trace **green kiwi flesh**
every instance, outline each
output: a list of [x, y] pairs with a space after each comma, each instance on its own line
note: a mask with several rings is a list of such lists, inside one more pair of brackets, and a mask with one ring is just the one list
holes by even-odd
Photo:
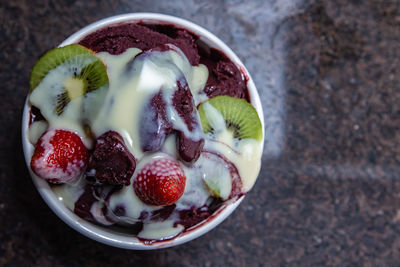
[[251, 138], [261, 141], [262, 137], [262, 125], [257, 112], [253, 106], [245, 100], [228, 96], [218, 96], [210, 99], [199, 106], [198, 110], [203, 130], [205, 133], [214, 132], [214, 130], [208, 118], [204, 107], [205, 103], [209, 103], [211, 105], [221, 114], [225, 121], [226, 128], [232, 133], [234, 138], [242, 139]]
[[68, 103], [75, 98], [80, 97], [105, 85], [108, 84], [107, 70], [103, 62], [98, 58], [94, 52], [80, 45], [73, 44], [53, 49], [49, 51], [40, 58], [33, 68], [30, 79], [30, 88], [31, 92], [38, 88], [43, 79], [53, 71], [63, 72], [64, 81], [57, 81], [57, 85], [54, 85], [55, 90], [58, 90], [54, 99], [52, 99], [54, 107], [54, 111], [57, 115], [61, 114]]
[[214, 197], [224, 199], [222, 200], [226, 200], [227, 199], [229, 195], [223, 196], [223, 195], [221, 191], [222, 186], [220, 181], [220, 177], [211, 177], [213, 178], [205, 177], [207, 178], [203, 178], [203, 180], [207, 187]]

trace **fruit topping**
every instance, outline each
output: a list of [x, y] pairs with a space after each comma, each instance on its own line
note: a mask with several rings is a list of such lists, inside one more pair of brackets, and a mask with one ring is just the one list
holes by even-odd
[[39, 103], [44, 102], [52, 108], [43, 110], [42, 105], [38, 105], [46, 119], [52, 114], [61, 115], [64, 111], [67, 105], [73, 100], [81, 97], [87, 93], [98, 89], [103, 86], [108, 84], [108, 78], [106, 68], [102, 61], [90, 50], [80, 45], [74, 44], [67, 46], [56, 48], [48, 52], [40, 58], [33, 68], [30, 79], [30, 88], [32, 92], [37, 90], [41, 91]]
[[184, 172], [177, 161], [169, 158], [156, 158], [142, 167], [139, 171], [133, 181], [133, 186], [136, 194], [145, 204], [160, 206], [164, 206], [172, 204], [178, 200], [183, 194], [185, 189], [186, 179]]
[[79, 179], [84, 170], [85, 169], [88, 157], [88, 152], [80, 137], [74, 133], [66, 130], [52, 129], [45, 132], [39, 139], [36, 145], [34, 153], [31, 159], [31, 167], [34, 173], [40, 177], [54, 183], [71, 183]]
[[215, 197], [220, 198], [224, 200], [231, 199], [235, 197], [239, 196], [242, 191], [242, 184], [240, 176], [237, 169], [235, 165], [224, 157], [222, 155], [207, 151], [203, 151], [201, 155], [202, 159], [202, 168], [204, 172], [203, 180], [207, 187], [213, 195]]
[[87, 177], [95, 177], [99, 182], [118, 185], [128, 185], [136, 167], [136, 162], [134, 157], [127, 148], [121, 135], [114, 131], [108, 131], [100, 136], [96, 141], [95, 149], [90, 157], [86, 173]]
[[[217, 96], [200, 105], [198, 109], [204, 133], [211, 132], [215, 134], [218, 134], [226, 129], [232, 133], [234, 138], [242, 139], [251, 138], [255, 139], [259, 141], [262, 139], [262, 126], [256, 110], [251, 104], [242, 99], [226, 96]], [[225, 127], [221, 127], [220, 122], [218, 119], [219, 113], [225, 122]]]

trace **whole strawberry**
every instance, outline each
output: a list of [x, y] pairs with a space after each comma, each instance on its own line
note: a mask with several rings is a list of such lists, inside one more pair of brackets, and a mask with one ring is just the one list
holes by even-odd
[[52, 129], [45, 132], [39, 139], [36, 145], [34, 153], [31, 159], [31, 170], [40, 177], [53, 183], [70, 183], [76, 181], [81, 175], [86, 165], [88, 158], [88, 152], [80, 137], [74, 133], [66, 130]]
[[167, 158], [158, 158], [146, 164], [142, 169], [141, 168], [133, 181], [133, 186], [136, 194], [145, 204], [160, 206], [164, 206], [172, 204], [178, 200], [183, 195], [185, 188], [186, 178], [182, 169], [177, 161]]

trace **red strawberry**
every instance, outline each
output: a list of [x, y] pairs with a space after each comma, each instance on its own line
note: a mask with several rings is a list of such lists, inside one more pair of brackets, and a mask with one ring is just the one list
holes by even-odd
[[47, 131], [41, 136], [36, 145], [34, 153], [31, 159], [31, 168], [36, 175], [53, 183], [67, 183], [76, 181], [82, 173], [86, 165], [88, 157], [88, 152], [80, 137], [74, 133], [66, 130], [53, 129]]
[[144, 203], [151, 205], [163, 206], [172, 204], [180, 198], [183, 194], [185, 189], [186, 179], [185, 175], [178, 162], [168, 158], [160, 158], [146, 164], [138, 173], [133, 182], [133, 186], [136, 194]]

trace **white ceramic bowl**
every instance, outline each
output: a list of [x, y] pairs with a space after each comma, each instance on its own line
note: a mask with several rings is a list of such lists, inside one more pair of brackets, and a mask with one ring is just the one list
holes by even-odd
[[[213, 218], [204, 222], [192, 230], [182, 234], [174, 239], [161, 242], [157, 242], [151, 245], [146, 245], [133, 236], [96, 225], [84, 220], [76, 215], [64, 206], [55, 196], [47, 182], [35, 175], [30, 168], [30, 159], [33, 152], [34, 148], [28, 139], [28, 130], [30, 106], [27, 100], [24, 107], [22, 123], [22, 135], [23, 147], [26, 163], [35, 185], [40, 194], [49, 207], [67, 224], [82, 234], [92, 239], [105, 244], [121, 248], [139, 250], [148, 250], [174, 246], [185, 243], [198, 237], [213, 229], [232, 213], [241, 202], [244, 196], [216, 212]], [[256, 88], [249, 74], [243, 64], [230, 48], [213, 34], [201, 27], [186, 20], [171, 16], [153, 13], [130, 13], [107, 18], [91, 24], [83, 28], [66, 39], [60, 46], [78, 42], [85, 36], [103, 27], [118, 23], [141, 21], [155, 23], [166, 23], [176, 25], [179, 27], [187, 29], [197, 35], [209, 46], [221, 50], [244, 71], [249, 79], [247, 83], [252, 104], [256, 108], [264, 129], [264, 120], [262, 108], [259, 96]]]

